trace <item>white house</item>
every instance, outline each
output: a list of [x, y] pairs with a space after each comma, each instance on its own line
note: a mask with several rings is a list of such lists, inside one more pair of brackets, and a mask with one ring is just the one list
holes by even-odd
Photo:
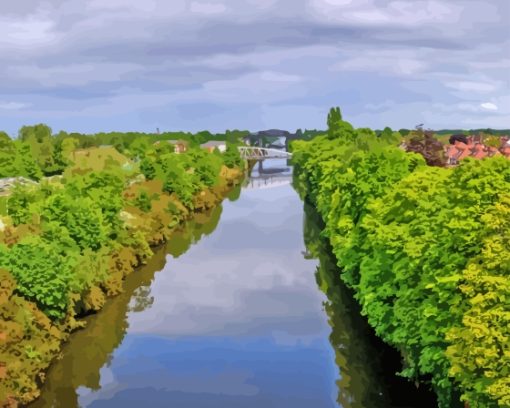
[[222, 153], [226, 151], [226, 142], [222, 141], [209, 141], [205, 143], [200, 145], [200, 147], [209, 151], [209, 152], [213, 152], [216, 147], [221, 153]]

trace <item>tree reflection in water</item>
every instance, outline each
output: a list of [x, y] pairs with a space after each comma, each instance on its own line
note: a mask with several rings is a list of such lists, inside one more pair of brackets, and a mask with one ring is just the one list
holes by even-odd
[[360, 313], [360, 307], [354, 299], [353, 294], [340, 280], [340, 272], [328, 241], [321, 233], [324, 225], [317, 210], [305, 201], [304, 208], [304, 239], [307, 250], [304, 256], [319, 259], [319, 265], [316, 271], [316, 280], [319, 287], [326, 295], [328, 299], [324, 306], [332, 331], [329, 338], [334, 351], [340, 377], [337, 381], [339, 405], [344, 408], [363, 408], [432, 407], [437, 406], [433, 394], [425, 389], [418, 390], [407, 380], [394, 374], [401, 369], [400, 358], [397, 352], [381, 342]]
[[124, 283], [124, 290], [120, 295], [108, 300], [101, 312], [86, 318], [87, 327], [73, 334], [68, 344], [63, 347], [61, 359], [54, 362], [47, 374], [40, 398], [30, 405], [30, 408], [79, 408], [79, 390], [85, 388], [95, 391], [101, 388], [100, 382], [103, 369], [108, 367], [114, 350], [121, 344], [128, 328], [128, 313], [133, 312], [140, 312], [151, 306], [154, 300], [151, 294], [151, 286], [156, 272], [162, 270], [166, 262], [166, 254], [177, 257], [186, 252], [193, 243], [197, 242], [204, 236], [212, 233], [218, 224], [222, 210], [221, 204], [209, 212], [197, 215], [194, 219], [185, 223], [176, 230], [172, 238], [165, 246], [158, 249], [148, 263], [129, 276]]

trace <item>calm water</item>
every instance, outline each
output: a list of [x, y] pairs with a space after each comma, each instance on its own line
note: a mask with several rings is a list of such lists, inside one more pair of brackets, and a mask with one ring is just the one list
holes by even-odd
[[320, 225], [312, 208], [305, 206], [290, 185], [289, 172], [279, 173], [276, 169], [286, 164], [276, 160], [266, 175], [254, 171], [254, 179], [240, 191], [233, 191], [231, 197], [209, 214], [199, 216], [187, 225], [139, 271], [129, 277], [125, 284], [125, 292], [109, 302], [100, 314], [88, 318], [88, 327], [74, 334], [71, 342], [63, 349], [63, 358], [50, 368], [41, 398], [31, 408], [174, 407], [207, 408], [252, 407], [418, 407], [417, 401], [430, 407], [426, 394], [421, 395], [406, 383], [397, 380], [391, 373], [399, 369], [397, 356], [384, 352], [362, 320], [350, 294], [337, 280], [337, 272], [326, 244], [319, 237]]

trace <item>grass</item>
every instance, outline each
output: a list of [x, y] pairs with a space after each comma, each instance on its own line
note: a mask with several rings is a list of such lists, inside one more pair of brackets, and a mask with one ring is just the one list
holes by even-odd
[[96, 147], [77, 150], [70, 154], [69, 158], [75, 163], [71, 168], [73, 170], [78, 170], [101, 171], [105, 169], [110, 163], [117, 162], [122, 167], [127, 167], [132, 166], [132, 162], [125, 156], [116, 150], [114, 147], [109, 146], [107, 147]]
[[7, 197], [5, 196], [0, 196], [0, 215], [7, 215]]

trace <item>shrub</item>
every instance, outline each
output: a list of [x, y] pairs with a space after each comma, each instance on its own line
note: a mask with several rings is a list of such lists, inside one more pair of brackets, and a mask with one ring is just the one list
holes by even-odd
[[0, 246], [0, 267], [9, 271], [17, 281], [17, 291], [26, 298], [35, 302], [41, 310], [51, 318], [58, 319], [64, 317], [69, 303], [69, 287], [74, 267], [76, 263], [76, 257], [72, 254], [62, 254], [56, 245], [48, 243], [37, 237], [30, 237], [15, 245], [10, 249]]
[[329, 239], [340, 267], [342, 280], [352, 287], [365, 315], [379, 337], [402, 352], [405, 366], [401, 374], [415, 380], [430, 377], [442, 408], [458, 404], [458, 390], [470, 407], [507, 406], [510, 400], [508, 348], [509, 344], [510, 300], [510, 197], [510, 161], [501, 157], [478, 161], [469, 158], [454, 169], [424, 166], [426, 158], [413, 153], [406, 153], [390, 144], [397, 141], [387, 129], [385, 136], [374, 139], [373, 133], [364, 129], [352, 130], [342, 122], [340, 113], [335, 110], [329, 115], [330, 131], [327, 137], [316, 137], [312, 142], [297, 142], [293, 143], [296, 183], [316, 205], [326, 225], [324, 232]]

